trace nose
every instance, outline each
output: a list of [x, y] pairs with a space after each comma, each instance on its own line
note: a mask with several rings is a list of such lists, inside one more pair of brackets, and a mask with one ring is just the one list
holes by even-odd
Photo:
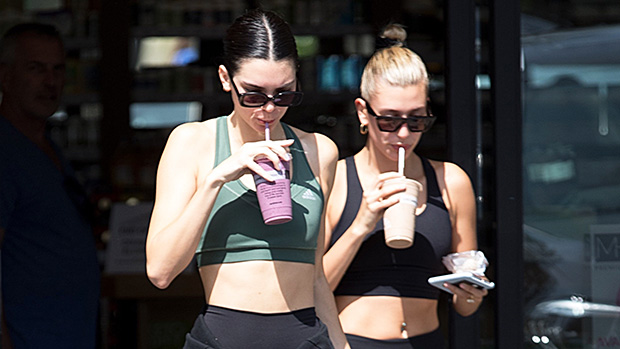
[[43, 80], [44, 83], [49, 86], [55, 86], [59, 84], [63, 77], [62, 74], [54, 69], [46, 69], [44, 73]]
[[398, 137], [404, 139], [410, 136], [411, 133], [408, 128], [407, 123], [403, 123], [396, 132]]
[[266, 103], [266, 104], [261, 107], [264, 111], [269, 113], [274, 111], [276, 106], [275, 105], [272, 100], [271, 100]]

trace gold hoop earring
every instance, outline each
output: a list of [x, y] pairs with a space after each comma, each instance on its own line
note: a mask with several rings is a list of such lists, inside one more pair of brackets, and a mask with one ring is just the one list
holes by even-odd
[[360, 134], [365, 135], [368, 133], [368, 126], [363, 124], [360, 124], [359, 129]]

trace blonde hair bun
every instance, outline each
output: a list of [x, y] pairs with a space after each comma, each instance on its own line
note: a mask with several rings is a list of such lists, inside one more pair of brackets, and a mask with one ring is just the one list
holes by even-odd
[[383, 30], [382, 34], [377, 38], [376, 43], [376, 50], [392, 47], [406, 47], [407, 33], [402, 25], [393, 23], [386, 26]]
[[386, 84], [392, 86], [398, 86], [402, 87], [419, 84], [423, 84], [428, 94], [428, 86], [429, 82], [428, 75], [425, 65], [421, 58], [414, 52], [406, 46], [405, 42], [407, 34], [403, 26], [398, 24], [390, 24], [383, 30], [382, 35], [377, 37], [376, 50], [370, 58], [366, 65], [362, 74], [360, 86], [360, 92], [362, 97], [368, 100], [374, 95]]

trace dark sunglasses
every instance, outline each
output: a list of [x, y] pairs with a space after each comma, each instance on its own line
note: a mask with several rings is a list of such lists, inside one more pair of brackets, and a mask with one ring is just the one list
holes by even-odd
[[[231, 75], [230, 79], [234, 90], [238, 96], [240, 105], [244, 107], [261, 107], [271, 101], [277, 106], [286, 107], [296, 106], [300, 104], [303, 98], [303, 92], [299, 91], [286, 91], [280, 92], [271, 97], [261, 92], [247, 92], [240, 94]], [[299, 87], [298, 82], [296, 87]]]
[[409, 116], [405, 118], [398, 116], [387, 115], [383, 116], [378, 115], [371, 107], [368, 101], [364, 100], [366, 104], [366, 107], [370, 115], [371, 115], [376, 119], [379, 130], [385, 132], [394, 132], [400, 129], [405, 122], [410, 132], [426, 132], [431, 128], [436, 119], [436, 117], [432, 115], [427, 105], [427, 115], [421, 116]]

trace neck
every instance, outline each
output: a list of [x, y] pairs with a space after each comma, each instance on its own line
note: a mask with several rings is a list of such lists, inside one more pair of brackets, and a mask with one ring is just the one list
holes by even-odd
[[1, 104], [0, 107], [0, 114], [19, 131], [36, 144], [42, 144], [47, 142], [45, 135], [46, 120], [44, 119], [33, 117], [15, 111], [5, 104]]
[[32, 142], [51, 159], [55, 166], [62, 172], [62, 164], [51, 143], [46, 136], [45, 128], [46, 124], [46, 120], [41, 118], [33, 117], [20, 113], [11, 112], [10, 108], [6, 108], [6, 105], [0, 105], [0, 114], [21, 133]]

